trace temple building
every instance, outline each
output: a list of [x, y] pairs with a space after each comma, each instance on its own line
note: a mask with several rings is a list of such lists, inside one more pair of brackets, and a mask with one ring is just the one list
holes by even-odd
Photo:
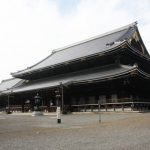
[[17, 72], [11, 73], [14, 78], [2, 81], [0, 85], [0, 108], [8, 108], [13, 110], [30, 111], [34, 110], [34, 96], [38, 93], [41, 97], [41, 108], [46, 111], [55, 111], [56, 103], [56, 95], [55, 91], [59, 89], [61, 108], [63, 112], [80, 111], [85, 111], [97, 109], [99, 101], [102, 109], [108, 110], [112, 108], [114, 110], [120, 109], [123, 111], [127, 108], [134, 110], [150, 110], [150, 57], [140, 35], [136, 22], [128, 25], [106, 33], [75, 44], [74, 44], [55, 50], [47, 57], [36, 64], [23, 70]]

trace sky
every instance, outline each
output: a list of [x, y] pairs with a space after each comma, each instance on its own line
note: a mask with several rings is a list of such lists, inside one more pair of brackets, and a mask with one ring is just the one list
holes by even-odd
[[148, 51], [150, 52], [150, 0], [82, 0], [0, 0], [0, 81], [11, 77], [10, 73], [19, 71], [33, 65], [41, 60], [51, 54], [52, 50], [74, 43], [78, 42], [103, 33], [114, 29], [131, 23], [138, 20], [138, 26], [140, 33]]

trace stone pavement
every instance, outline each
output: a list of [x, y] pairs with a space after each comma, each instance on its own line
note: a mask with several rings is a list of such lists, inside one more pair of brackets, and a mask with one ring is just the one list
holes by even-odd
[[0, 114], [0, 150], [131, 150], [150, 150], [150, 113], [102, 113], [101, 115], [102, 123], [99, 123], [99, 115], [97, 114], [88, 113], [72, 115], [62, 115], [62, 124], [57, 124], [56, 115], [55, 113], [51, 114], [48, 114], [44, 116], [33, 117], [29, 114], [11, 114], [13, 115]]

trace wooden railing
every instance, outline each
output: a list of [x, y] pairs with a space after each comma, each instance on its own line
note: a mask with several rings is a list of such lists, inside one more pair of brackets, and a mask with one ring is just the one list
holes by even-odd
[[[101, 103], [100, 106], [101, 110], [106, 111], [111, 111], [109, 110], [114, 111], [119, 110], [124, 111], [126, 109], [133, 111], [135, 110], [139, 111], [150, 110], [150, 102], [145, 101], [133, 100], [129, 98], [124, 98], [126, 99], [117, 99], [117, 102]], [[80, 112], [80, 111], [84, 112], [89, 111], [93, 112], [94, 111], [98, 111], [98, 104], [80, 104], [78, 105], [72, 105], [71, 104], [70, 109], [73, 113], [74, 111], [76, 112]]]
[[[115, 111], [119, 110], [124, 111], [125, 109], [141, 111], [144, 110], [150, 110], [150, 101], [142, 99], [142, 100], [137, 99], [125, 98], [120, 98], [122, 99], [117, 99], [111, 100], [113, 99], [107, 100], [107, 103], [100, 103], [101, 110], [104, 111]], [[87, 104], [69, 105], [65, 105], [64, 108], [64, 112], [84, 112], [89, 111], [93, 112], [94, 111], [98, 111], [98, 102], [96, 105], [96, 103], [94, 104]], [[27, 112], [32, 111], [31, 106], [24, 105], [24, 107], [21, 106], [23, 105], [10, 105], [9, 108], [7, 106], [6, 109], [4, 110], [13, 112], [14, 111], [18, 111], [23, 112], [21, 111]], [[47, 112], [55, 112], [56, 110], [56, 106], [50, 106], [52, 107], [44, 106], [40, 106], [41, 110]]]
[[[3, 108], [3, 112], [5, 109], [6, 112], [10, 111], [11, 112], [28, 112], [32, 111], [31, 105], [27, 106], [26, 104], [23, 108], [22, 105], [10, 105], [9, 107]], [[49, 112], [55, 112], [56, 110], [56, 106], [50, 106], [52, 107], [44, 106], [40, 106], [40, 108], [42, 111]]]

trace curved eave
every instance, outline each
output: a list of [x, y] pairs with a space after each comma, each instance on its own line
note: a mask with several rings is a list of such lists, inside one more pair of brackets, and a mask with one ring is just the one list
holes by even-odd
[[150, 57], [144, 54], [139, 51], [136, 50], [126, 41], [124, 46], [127, 46], [124, 48], [128, 48], [126, 49], [131, 50], [129, 51], [136, 55], [142, 58], [143, 59], [148, 60], [146, 61], [150, 61]]
[[108, 81], [121, 78], [124, 77], [129, 76], [135, 72], [137, 71], [137, 67], [135, 65], [134, 67], [128, 70], [129, 71], [124, 71], [124, 72], [113, 75], [103, 77], [105, 78], [99, 78], [101, 79], [97, 78], [88, 80], [83, 80], [79, 82], [73, 81], [72, 84], [81, 84], [90, 83], [101, 82]]
[[[65, 75], [61, 75], [53, 78], [49, 78], [40, 80], [35, 81], [37, 82], [32, 82], [26, 85], [24, 85], [15, 89], [13, 89], [13, 92], [16, 93], [25, 92], [42, 90], [43, 89], [52, 89], [57, 87], [60, 86], [60, 82], [65, 86], [73, 84], [73, 85], [78, 84], [88, 84], [94, 82], [100, 82], [108, 80], [113, 80], [119, 78], [125, 77], [130, 75], [131, 74], [136, 71], [137, 67], [136, 66], [132, 66], [118, 65], [119, 66], [115, 69], [115, 73], [113, 68], [112, 67], [110, 71], [108, 67], [105, 72], [105, 68], [101, 70], [98, 70], [93, 72], [89, 70], [86, 70], [89, 72], [78, 72]], [[122, 70], [119, 69], [123, 68], [122, 69]]]
[[144, 77], [142, 78], [150, 79], [150, 74], [147, 73], [139, 69], [137, 69], [138, 75]]
[[83, 80], [79, 82], [74, 81], [70, 83], [74, 84], [72, 85], [84, 84], [91, 83], [102, 82], [109, 81], [117, 79], [124, 77], [132, 76], [135, 75], [146, 79], [150, 79], [150, 74], [147, 73], [142, 71], [143, 70], [137, 69], [139, 68], [135, 66], [134, 68], [133, 66], [133, 68], [129, 70], [115, 75], [109, 76], [107, 76], [103, 78], [99, 79], [100, 78], [95, 79], [85, 80], [85, 81]]
[[0, 96], [2, 96], [9, 95], [13, 93], [13, 90], [4, 90], [6, 91], [1, 91]]
[[122, 48], [126, 42], [127, 41], [124, 41], [120, 42], [120, 44], [115, 44], [117, 45], [112, 48], [111, 47], [113, 46], [110, 46], [110, 48], [108, 50], [93, 54], [94, 55], [90, 55], [83, 57], [82, 57], [68, 61], [65, 61], [65, 62], [54, 65], [49, 66], [42, 68], [34, 70], [24, 73], [19, 73], [21, 72], [15, 73], [11, 73], [12, 76], [18, 78], [22, 78], [24, 76], [30, 75], [34, 73], [38, 73], [46, 70], [50, 70], [55, 68], [59, 66], [63, 66], [64, 65], [73, 63], [78, 61], [85, 60], [89, 58], [95, 57], [98, 56], [100, 56], [98, 57], [102, 56], [112, 53], [113, 53], [120, 50], [120, 48]]

